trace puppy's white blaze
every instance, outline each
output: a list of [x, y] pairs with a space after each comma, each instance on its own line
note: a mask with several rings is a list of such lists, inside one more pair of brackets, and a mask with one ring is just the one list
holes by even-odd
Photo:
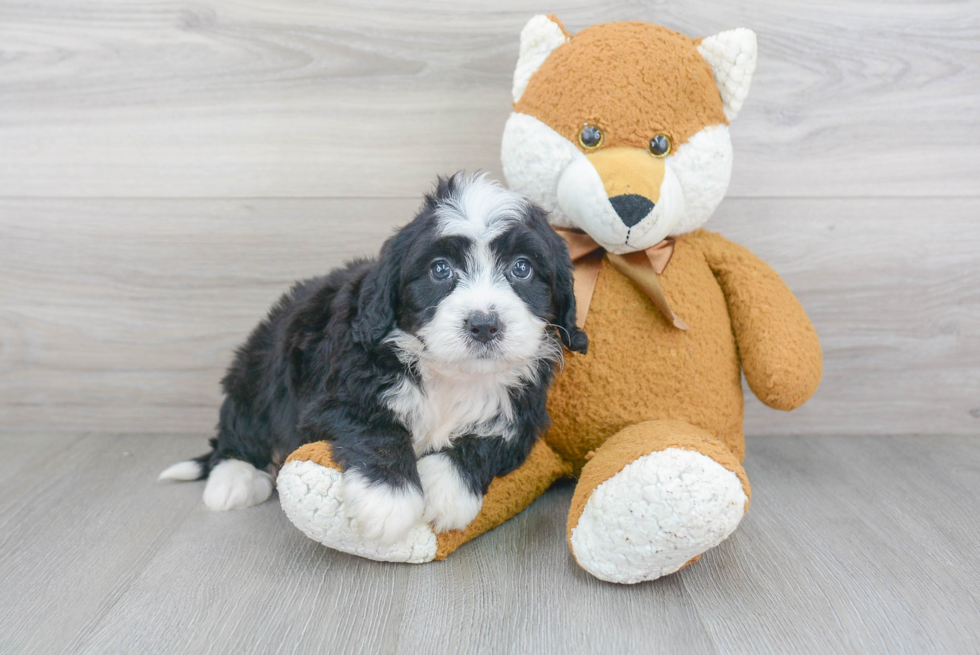
[[273, 477], [264, 471], [260, 471], [251, 464], [240, 460], [229, 459], [221, 462], [211, 470], [203, 496], [204, 504], [213, 511], [221, 511], [244, 508], [264, 502], [270, 497], [274, 488]]
[[[545, 339], [547, 324], [531, 312], [497, 268], [497, 264], [488, 248], [475, 245], [468, 256], [468, 270], [459, 272], [459, 280], [454, 290], [440, 302], [431, 321], [419, 330], [418, 335], [425, 346], [427, 363], [438, 368], [445, 374], [472, 375], [512, 371], [536, 357]], [[500, 336], [485, 346], [474, 342], [464, 328], [465, 321], [473, 312], [495, 312], [502, 325]]]
[[422, 484], [425, 500], [424, 521], [431, 523], [436, 532], [465, 528], [476, 517], [482, 506], [482, 496], [474, 494], [458, 473], [457, 468], [445, 454], [437, 453], [421, 458], [418, 462], [418, 469]]
[[474, 241], [488, 242], [503, 232], [513, 223], [521, 221], [524, 214], [525, 202], [521, 196], [504, 188], [495, 181], [488, 179], [484, 173], [464, 178], [453, 196], [443, 201], [436, 210], [442, 236], [458, 235], [467, 237]]
[[159, 474], [158, 480], [191, 481], [197, 480], [201, 477], [202, 469], [201, 464], [193, 460], [188, 460], [172, 465]]
[[[547, 323], [533, 315], [496, 268], [489, 250], [476, 247], [471, 254], [469, 271], [462, 274], [455, 290], [440, 303], [431, 321], [418, 331], [415, 367], [422, 379], [421, 388], [406, 378], [392, 389], [386, 400], [412, 433], [416, 452], [421, 453], [448, 447], [453, 438], [465, 434], [511, 437], [514, 412], [509, 392], [513, 388], [534, 380], [538, 360], [555, 354], [546, 332]], [[501, 335], [487, 346], [475, 343], [464, 328], [465, 319], [477, 311], [496, 313], [501, 323]]]
[[383, 545], [390, 545], [404, 537], [410, 529], [420, 522], [424, 508], [424, 497], [414, 486], [396, 487], [383, 483], [373, 483], [355, 470], [349, 469], [343, 473], [344, 493], [343, 501], [347, 517], [353, 518], [358, 529], [365, 538]]

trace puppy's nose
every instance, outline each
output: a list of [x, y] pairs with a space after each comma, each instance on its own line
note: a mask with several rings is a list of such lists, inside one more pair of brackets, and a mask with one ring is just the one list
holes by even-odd
[[632, 227], [646, 217], [655, 206], [654, 202], [643, 196], [635, 194], [625, 194], [608, 198], [611, 204], [623, 223], [628, 227]]
[[486, 343], [496, 338], [501, 332], [501, 328], [499, 320], [496, 314], [483, 312], [475, 312], [466, 319], [464, 327], [468, 331], [472, 338], [482, 343]]

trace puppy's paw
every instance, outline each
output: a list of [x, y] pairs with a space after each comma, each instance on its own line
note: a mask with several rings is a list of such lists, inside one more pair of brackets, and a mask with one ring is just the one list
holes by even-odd
[[482, 506], [482, 496], [476, 495], [460, 476], [456, 467], [446, 455], [439, 453], [423, 457], [418, 462], [418, 469], [422, 484], [425, 500], [424, 521], [431, 522], [436, 532], [443, 532], [449, 530], [462, 530], [476, 517]]
[[274, 484], [272, 476], [255, 468], [252, 464], [237, 459], [228, 459], [220, 462], [210, 472], [203, 496], [204, 504], [213, 511], [221, 511], [244, 508], [264, 502], [270, 497], [274, 488]]
[[395, 487], [385, 483], [373, 483], [355, 470], [348, 470], [343, 474], [344, 486], [344, 504], [346, 516], [353, 518], [358, 530], [366, 539], [382, 545], [390, 545], [406, 536], [410, 529], [420, 523], [424, 507], [423, 495], [411, 484], [400, 487]]

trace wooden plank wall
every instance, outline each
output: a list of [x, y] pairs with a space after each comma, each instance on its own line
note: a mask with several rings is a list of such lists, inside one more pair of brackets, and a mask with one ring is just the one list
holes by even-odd
[[709, 226], [753, 249], [775, 267], [799, 295], [822, 336], [826, 359], [824, 383], [812, 402], [794, 414], [779, 414], [748, 400], [747, 431], [754, 434], [976, 434], [980, 427], [980, 19], [980, 2], [766, 0], [759, 2], [517, 2], [255, 0], [251, 2], [101, 0], [0, 3], [0, 428], [207, 432], [215, 422], [220, 378], [235, 346], [291, 280], [325, 271], [349, 256], [373, 252], [393, 227], [407, 220], [436, 173], [482, 168], [499, 177], [499, 137], [508, 113], [510, 81], [520, 29], [530, 14], [556, 12], [571, 31], [609, 20], [648, 20], [697, 36], [745, 25], [759, 34], [759, 66], [748, 101], [732, 129], [737, 161], [729, 194]]

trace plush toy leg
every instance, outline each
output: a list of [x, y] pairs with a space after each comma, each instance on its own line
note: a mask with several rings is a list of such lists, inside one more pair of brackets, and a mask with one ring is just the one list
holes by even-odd
[[701, 554], [720, 543], [734, 531], [748, 507], [750, 492], [748, 480], [737, 458], [723, 443], [706, 432], [682, 421], [648, 421], [628, 427], [615, 435], [599, 448], [583, 469], [574, 494], [568, 521], [568, 540], [575, 558], [582, 567], [600, 579], [620, 583], [633, 583], [655, 579], [674, 572], [697, 560]]
[[281, 504], [288, 518], [307, 536], [331, 548], [363, 557], [383, 561], [418, 563], [444, 559], [464, 543], [501, 524], [524, 509], [560, 477], [570, 474], [570, 468], [543, 443], [538, 441], [524, 465], [509, 474], [493, 480], [479, 513], [466, 529], [435, 534], [428, 524], [419, 524], [400, 542], [385, 546], [367, 541], [357, 530], [352, 520], [345, 516], [343, 505], [343, 482], [341, 469], [332, 459], [330, 445], [324, 442], [308, 444], [300, 448], [289, 457], [280, 472], [277, 480]]
[[523, 465], [511, 473], [493, 480], [483, 501], [481, 510], [472, 522], [463, 530], [446, 531], [437, 535], [438, 546], [436, 560], [442, 560], [462, 545], [508, 520], [525, 509], [558, 479], [572, 474], [571, 465], [564, 462], [540, 439]]

